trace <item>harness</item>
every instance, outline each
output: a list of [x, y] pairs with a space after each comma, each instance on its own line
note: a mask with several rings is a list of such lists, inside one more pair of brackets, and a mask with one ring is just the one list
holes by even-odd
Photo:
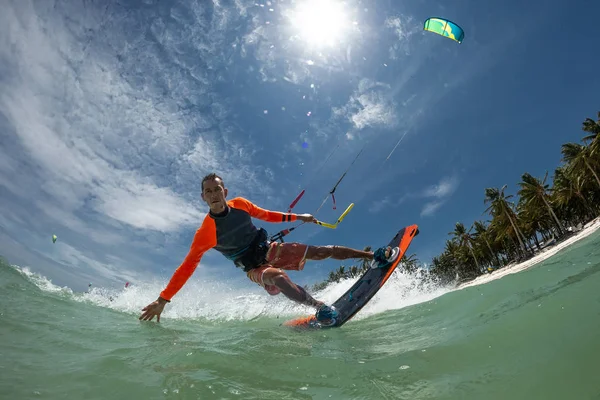
[[255, 237], [248, 246], [230, 257], [233, 260], [236, 267], [240, 268], [247, 272], [267, 263], [266, 256], [269, 249], [270, 243], [267, 232], [264, 228], [260, 228]]

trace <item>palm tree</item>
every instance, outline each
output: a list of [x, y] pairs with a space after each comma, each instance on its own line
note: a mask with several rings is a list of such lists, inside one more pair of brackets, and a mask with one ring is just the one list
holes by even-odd
[[584, 141], [590, 140], [591, 142], [600, 140], [600, 110], [597, 115], [599, 120], [595, 121], [590, 118], [586, 118], [582, 125], [582, 130], [591, 134], [583, 138]]
[[[364, 260], [361, 260], [359, 269], [360, 273], [361, 273], [369, 269], [370, 269], [370, 267], [371, 261], [367, 259], [362, 259]], [[363, 251], [367, 252], [371, 251], [372, 247], [371, 246], [367, 246], [365, 247], [364, 247]]]
[[598, 120], [596, 121], [590, 118], [585, 118], [587, 119], [583, 122], [583, 126], [582, 129], [587, 132], [595, 134], [596, 136], [600, 134], [600, 110], [597, 114]]
[[593, 175], [599, 188], [600, 188], [600, 179], [592, 166], [591, 153], [590, 148], [580, 144], [574, 143], [567, 143], [562, 145], [561, 152], [563, 156], [563, 160], [568, 164], [570, 169], [577, 175], [582, 175], [586, 170]]
[[457, 241], [457, 242], [461, 247], [465, 246], [470, 251], [473, 258], [476, 264], [477, 270], [480, 270], [479, 262], [474, 252], [472, 247], [473, 239], [469, 232], [468, 233], [463, 223], [456, 222], [454, 231], [449, 233], [449, 235], [454, 235], [453, 239]]
[[335, 282], [339, 281], [339, 278], [336, 271], [330, 271], [329, 274], [327, 281], [330, 282]]
[[549, 185], [545, 183], [547, 178], [547, 171], [542, 182], [528, 173], [524, 173], [522, 176], [522, 180], [519, 184], [522, 188], [517, 192], [526, 207], [532, 207], [536, 209], [543, 205], [554, 220], [558, 229], [560, 235], [563, 235], [566, 230], [556, 215], [550, 204], [550, 197], [548, 193], [549, 189]]
[[497, 254], [493, 250], [490, 244], [489, 239], [489, 233], [487, 228], [482, 221], [475, 221], [473, 225], [475, 232], [475, 238], [483, 241], [486, 245], [490, 253], [491, 257], [495, 259], [498, 267], [500, 267], [501, 264]]
[[523, 235], [518, 228], [515, 222], [515, 216], [508, 200], [514, 196], [511, 195], [505, 196], [504, 191], [507, 185], [504, 185], [501, 189], [493, 188], [485, 188], [485, 197], [484, 204], [490, 203], [490, 206], [485, 210], [488, 212], [494, 217], [501, 216], [505, 216], [509, 221], [519, 242], [521, 248], [524, 253], [528, 253], [523, 240]]
[[409, 256], [406, 255], [406, 254], [402, 256], [401, 262], [403, 265], [406, 271], [411, 272], [415, 272], [417, 268], [418, 264], [418, 260], [416, 254], [415, 255], [414, 253]]
[[585, 215], [591, 216], [595, 213], [592, 207], [589, 203], [584, 194], [587, 178], [584, 176], [575, 176], [566, 169], [566, 167], [559, 167], [555, 171], [554, 184], [552, 191], [557, 203], [562, 207], [574, 210], [582, 209]]
[[432, 258], [430, 273], [434, 275], [439, 278], [442, 283], [446, 284], [452, 280], [455, 274], [454, 270], [454, 266], [448, 262], [448, 257], [446, 253], [442, 253], [441, 255]]
[[445, 268], [449, 270], [448, 272], [453, 272], [451, 273], [458, 274], [459, 260], [461, 258], [460, 251], [460, 246], [455, 241], [447, 240], [445, 246], [444, 253], [443, 251], [441, 258], [444, 265], [445, 263]]
[[583, 123], [582, 130], [589, 133], [591, 134], [586, 136], [583, 139], [584, 143], [589, 143], [589, 148], [590, 156], [593, 160], [597, 167], [600, 162], [600, 112], [598, 112], [598, 120], [596, 121], [590, 118], [586, 118], [586, 119]]
[[528, 206], [521, 197], [518, 204], [517, 208], [519, 227], [524, 234], [531, 248], [532, 239], [538, 249], [540, 249], [540, 245], [536, 233], [551, 230], [553, 222], [550, 215], [548, 215], [543, 207], [535, 207], [530, 204]]

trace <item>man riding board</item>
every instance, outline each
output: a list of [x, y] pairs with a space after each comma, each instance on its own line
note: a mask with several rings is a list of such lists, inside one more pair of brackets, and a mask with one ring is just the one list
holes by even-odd
[[249, 201], [240, 197], [226, 201], [228, 191], [225, 187], [222, 178], [213, 173], [203, 177], [201, 198], [208, 204], [210, 209], [201, 226], [196, 232], [189, 252], [182, 263], [176, 270], [167, 286], [160, 294], [157, 300], [144, 307], [140, 320], [152, 320], [156, 315], [158, 323], [165, 306], [193, 274], [203, 254], [212, 247], [234, 262], [236, 266], [244, 270], [249, 279], [263, 287], [271, 295], [282, 293], [288, 298], [298, 303], [317, 308], [316, 318], [324, 325], [334, 325], [338, 314], [335, 309], [315, 299], [300, 286], [293, 283], [283, 270], [302, 270], [306, 260], [322, 260], [328, 258], [340, 260], [355, 258], [373, 260], [385, 263], [388, 257], [392, 257], [390, 248], [380, 248], [375, 253], [339, 246], [315, 246], [298, 243], [281, 243], [269, 241], [265, 230], [256, 228], [251, 221], [252, 217], [269, 222], [290, 222], [298, 220], [315, 223], [316, 219], [310, 214], [281, 213], [260, 208]]

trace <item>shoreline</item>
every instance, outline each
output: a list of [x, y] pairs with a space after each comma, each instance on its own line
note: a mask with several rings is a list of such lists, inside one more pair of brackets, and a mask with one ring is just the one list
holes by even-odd
[[468, 282], [459, 285], [453, 290], [458, 290], [473, 286], [487, 283], [501, 278], [505, 276], [523, 271], [553, 256], [562, 250], [582, 239], [589, 236], [600, 229], [600, 217], [598, 217], [589, 222], [578, 232], [571, 237], [561, 242], [543, 249], [533, 257], [520, 263], [514, 264], [510, 264], [489, 274], [482, 275]]

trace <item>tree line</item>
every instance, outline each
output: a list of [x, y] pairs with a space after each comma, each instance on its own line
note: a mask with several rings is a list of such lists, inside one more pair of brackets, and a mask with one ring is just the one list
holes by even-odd
[[[426, 271], [420, 276], [445, 284], [470, 280], [482, 274], [529, 258], [544, 247], [565, 239], [574, 233], [578, 227], [600, 216], [600, 111], [596, 120], [587, 117], [581, 126], [585, 134], [579, 142], [566, 143], [561, 146], [562, 162], [554, 171], [551, 184], [547, 183], [548, 172], [542, 177], [536, 177], [527, 172], [522, 174], [516, 197], [505, 192], [508, 186], [485, 188], [483, 201], [486, 208], [484, 212], [491, 219], [475, 221], [468, 228], [463, 222], [457, 222], [450, 233], [442, 253], [432, 259], [428, 267], [424, 268], [415, 255], [404, 256], [401, 265], [407, 272]], [[347, 268], [343, 265], [331, 272], [326, 280], [313, 286], [312, 290], [321, 290], [331, 283], [361, 275], [369, 266], [368, 261]]]

